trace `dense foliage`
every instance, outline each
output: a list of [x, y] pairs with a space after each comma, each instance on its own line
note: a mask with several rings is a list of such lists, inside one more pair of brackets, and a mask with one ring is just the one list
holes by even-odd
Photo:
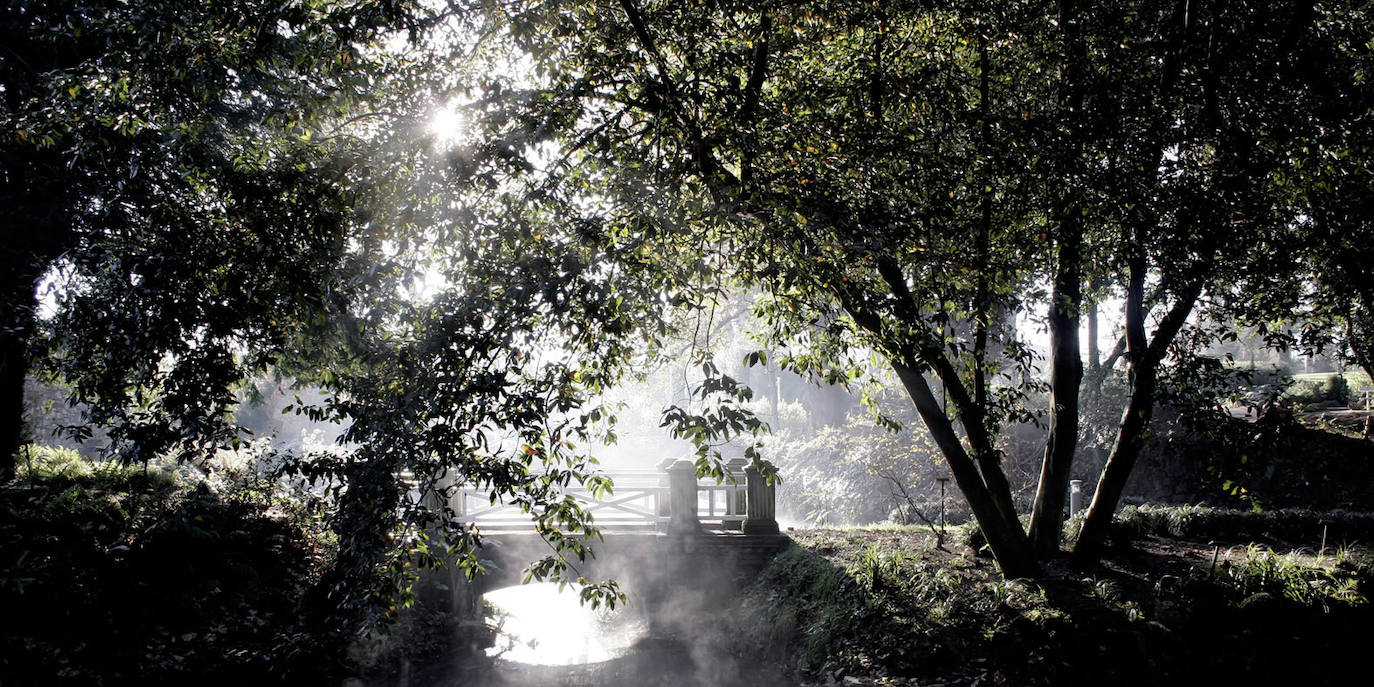
[[[1083, 414], [1115, 418], [1100, 479], [1075, 550], [1087, 562], [1099, 554], [1159, 399], [1185, 397], [1221, 367], [1196, 355], [1225, 321], [1273, 322], [1304, 311], [1318, 324], [1347, 328], [1346, 344], [1358, 359], [1371, 303], [1365, 271], [1369, 38], [1368, 9], [1358, 4], [1282, 2], [855, 2], [832, 4], [618, 1], [472, 3], [342, 2], [49, 2], [10, 4], [0, 15], [0, 197], [11, 210], [0, 255], [0, 480], [14, 474], [23, 378], [31, 368], [64, 379], [125, 462], [204, 458], [243, 439], [231, 416], [236, 384], [271, 369], [319, 386], [325, 399], [292, 410], [346, 425], [341, 450], [274, 457], [280, 473], [323, 494], [339, 548], [319, 586], [342, 612], [336, 631], [355, 633], [407, 601], [415, 568], [452, 559], [476, 573], [480, 533], [458, 522], [446, 501], [461, 483], [525, 508], [556, 554], [535, 568], [536, 575], [566, 576], [598, 531], [564, 487], [614, 488], [595, 472], [595, 446], [614, 437], [615, 412], [600, 397], [619, 380], [650, 367], [673, 337], [687, 340], [694, 370], [687, 399], [661, 415], [671, 433], [694, 444], [699, 473], [720, 475], [721, 443], [763, 431], [748, 388], [715, 363], [708, 346], [731, 288], [755, 289], [766, 348], [744, 357], [830, 383], [856, 385], [869, 358], [888, 367], [909, 404], [898, 416], [920, 419], [1007, 575], [1034, 575], [1057, 549]], [[1043, 422], [1043, 461], [1028, 530], [1022, 526], [1003, 455], [1009, 433]], [[1078, 350], [1080, 319], [1114, 297], [1123, 301], [1121, 342], [1105, 362]], [[1017, 318], [1046, 326], [1052, 350], [1037, 358]], [[587, 586], [589, 598], [616, 600], [615, 586]], [[1125, 390], [1110, 375], [1117, 360], [1126, 364]]]
[[164, 452], [200, 456], [234, 439], [225, 418], [233, 384], [285, 354], [329, 338], [322, 321], [355, 291], [342, 273], [360, 190], [343, 186], [342, 171], [351, 163], [311, 140], [340, 120], [386, 66], [375, 59], [375, 41], [416, 21], [403, 3], [209, 2], [187, 7], [177, 3], [59, 2], [7, 4], [0, 21], [6, 51], [0, 63], [4, 110], [0, 117], [0, 192], [8, 209], [3, 271], [3, 428], [0, 474], [12, 475], [26, 362], [63, 376], [91, 408], [91, 422], [108, 426], [125, 459], [147, 459]]
[[[199, 461], [244, 439], [231, 414], [238, 384], [271, 370], [324, 389], [323, 402], [296, 404], [295, 413], [345, 424], [345, 450], [274, 456], [279, 477], [301, 481], [325, 496], [341, 547], [321, 585], [340, 611], [338, 631], [352, 634], [407, 603], [415, 568], [451, 560], [476, 573], [478, 534], [456, 522], [445, 497], [460, 485], [477, 486], [527, 510], [556, 553], [535, 570], [540, 575], [563, 575], [597, 530], [563, 488], [574, 482], [605, 492], [610, 484], [592, 474], [589, 452], [615, 419], [593, 399], [636, 362], [655, 355], [656, 341], [674, 325], [662, 317], [664, 295], [704, 284], [712, 269], [684, 244], [673, 254], [661, 242], [638, 257], [589, 203], [589, 195], [549, 188], [526, 154], [538, 137], [500, 115], [468, 124], [524, 139], [488, 139], [456, 148], [454, 131], [435, 131], [432, 119], [460, 89], [501, 88], [481, 78], [490, 62], [444, 63], [472, 38], [470, 16], [459, 6], [429, 10], [407, 3], [204, 3], [189, 11], [171, 3], [56, 3], [10, 6], [4, 16], [4, 194], [13, 208], [5, 249], [4, 398], [3, 477], [13, 473], [23, 378], [30, 368], [63, 379], [87, 413], [76, 434], [107, 427], [111, 454], [130, 464], [162, 457]], [[730, 435], [760, 427], [736, 406], [749, 392], [708, 365], [695, 396], [724, 395], [724, 406], [677, 408], [668, 421], [700, 448], [702, 470], [719, 472], [710, 449]], [[614, 587], [590, 586], [588, 597], [615, 600]]]
[[[515, 3], [492, 8], [486, 47], [531, 61], [535, 87], [489, 90], [473, 110], [508, 117], [507, 141], [547, 140], [559, 163], [543, 169], [549, 184], [596, 197], [601, 218], [632, 227], [633, 246], [695, 244], [737, 279], [765, 290], [772, 343], [795, 345], [783, 358], [791, 369], [842, 381], [855, 348], [877, 351], [899, 377], [1008, 573], [1034, 573], [1037, 555], [1057, 550], [1064, 496], [1078, 442], [1083, 359], [1078, 349], [1080, 310], [1111, 295], [1125, 300], [1121, 348], [1131, 387], [1077, 552], [1092, 559], [1142, 446], [1155, 400], [1194, 370], [1178, 352], [1206, 340], [1208, 329], [1192, 327], [1196, 314], [1266, 317], [1283, 312], [1284, 290], [1269, 285], [1278, 276], [1302, 274], [1306, 249], [1324, 245], [1303, 221], [1309, 206], [1279, 178], [1318, 131], [1358, 129], [1366, 42], [1355, 37], [1368, 26], [1360, 8], [1296, 3], [958, 3], [849, 3], [837, 6], [721, 2], [692, 5], [622, 0], [565, 4]], [[1021, 528], [996, 443], [1003, 426], [1038, 412], [1048, 419], [1044, 465], [1029, 534]], [[1042, 382], [1031, 372], [1038, 364], [1012, 323], [1014, 313], [1042, 307], [1051, 337], [1048, 409], [1026, 403]], [[1331, 88], [1301, 67], [1311, 57], [1342, 74]]]
[[322, 643], [326, 605], [311, 593], [331, 548], [305, 502], [247, 471], [223, 471], [211, 482], [195, 482], [167, 472], [168, 465], [126, 468], [111, 462], [92, 467], [74, 453], [27, 449], [17, 487], [0, 492], [0, 602], [8, 611], [0, 626], [0, 667], [9, 685], [183, 684], [188, 675], [211, 676], [220, 684], [318, 674], [339, 649]]

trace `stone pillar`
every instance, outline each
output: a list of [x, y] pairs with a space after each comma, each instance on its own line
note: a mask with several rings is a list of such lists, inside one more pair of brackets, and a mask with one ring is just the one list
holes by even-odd
[[775, 497], [774, 486], [767, 483], [763, 475], [755, 465], [749, 465], [745, 470], [747, 485], [747, 512], [742, 531], [746, 534], [779, 534], [779, 527], [775, 518]]
[[[415, 586], [416, 599], [421, 606], [450, 613], [460, 610], [463, 600], [458, 592], [457, 581], [462, 578], [452, 560], [447, 560], [445, 565], [440, 568], [422, 570]], [[442, 511], [453, 507], [452, 497], [455, 480], [450, 472], [446, 472], [441, 476], [436, 478], [432, 487], [424, 492], [421, 499], [424, 506], [434, 511]], [[431, 527], [429, 534], [437, 537], [440, 533]]]
[[[659, 487], [670, 488], [669, 469], [677, 460], [673, 458], [668, 458], [657, 463], [656, 467], [662, 474], [659, 480]], [[671, 512], [669, 491], [661, 492], [657, 501], [657, 514], [661, 517], [668, 517]]]
[[696, 468], [694, 462], [684, 459], [674, 462], [667, 470], [669, 475], [670, 489], [669, 501], [671, 518], [668, 527], [669, 533], [680, 534], [699, 533], [702, 526], [698, 517]]
[[[745, 470], [749, 462], [743, 458], [733, 458], [725, 464], [727, 474], [734, 480], [727, 492], [726, 516], [744, 516], [748, 513], [746, 509], [747, 499], [747, 478]], [[739, 529], [742, 525], [742, 521], [736, 520], [726, 520], [725, 527], [731, 529]]]
[[1069, 508], [1069, 517], [1072, 518], [1079, 512], [1081, 506], [1082, 484], [1082, 480], [1070, 480]]

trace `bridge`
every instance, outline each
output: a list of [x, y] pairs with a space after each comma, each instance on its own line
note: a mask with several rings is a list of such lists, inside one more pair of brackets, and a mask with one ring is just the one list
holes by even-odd
[[[655, 532], [683, 534], [711, 531], [738, 531], [748, 534], [771, 535], [780, 532], [775, 517], [775, 499], [773, 486], [766, 483], [761, 473], [741, 458], [726, 463], [729, 479], [722, 483], [697, 478], [693, 461], [668, 459], [660, 463], [656, 471], [624, 471], [608, 474], [614, 485], [613, 495], [600, 497], [583, 488], [569, 488], [564, 493], [576, 499], [582, 507], [594, 517], [596, 525], [604, 532]], [[461, 486], [450, 499], [449, 505], [461, 522], [478, 526], [484, 533], [518, 533], [531, 531], [529, 517], [517, 508], [500, 502], [492, 503], [489, 492]]]
[[[733, 593], [765, 567], [770, 559], [790, 543], [776, 523], [774, 489], [759, 471], [740, 458], [725, 465], [732, 481], [698, 480], [692, 460], [666, 460], [656, 470], [608, 474], [614, 482], [613, 494], [601, 499], [582, 488], [566, 491], [592, 514], [605, 539], [594, 544], [590, 558], [576, 565], [577, 574], [592, 579], [615, 579], [632, 598], [644, 600], [649, 610], [667, 603], [707, 604]], [[552, 552], [546, 542], [534, 532], [528, 516], [515, 507], [492, 503], [488, 492], [459, 487], [448, 502], [460, 521], [475, 525], [484, 533], [481, 558], [488, 573], [470, 582], [449, 570], [421, 596], [461, 614], [479, 612], [482, 593], [522, 582], [524, 568]]]

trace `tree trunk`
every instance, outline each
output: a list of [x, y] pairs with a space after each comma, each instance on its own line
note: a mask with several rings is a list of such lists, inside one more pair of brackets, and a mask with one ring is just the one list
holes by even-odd
[[[1071, 469], [1078, 444], [1080, 403], [1079, 398], [1083, 369], [1079, 340], [1080, 312], [1082, 305], [1082, 263], [1083, 206], [1071, 184], [1056, 201], [1057, 238], [1057, 261], [1048, 316], [1052, 350], [1051, 384], [1052, 390], [1051, 422], [1033, 508], [1029, 536], [1032, 545], [1040, 555], [1058, 552]], [[1065, 159], [1070, 169], [1076, 169], [1081, 163], [1084, 134], [1078, 118], [1082, 117], [1083, 86], [1081, 74], [1085, 59], [1079, 28], [1078, 8], [1072, 0], [1061, 0], [1059, 10], [1066, 51], [1067, 61], [1060, 105], [1067, 117], [1068, 148]]]
[[1102, 364], [1098, 340], [1099, 335], [1098, 316], [1098, 304], [1094, 296], [1087, 307], [1088, 327], [1088, 353], [1087, 368], [1090, 375], [1095, 376]]
[[32, 328], [35, 296], [32, 280], [25, 277], [21, 270], [7, 268], [1, 277], [4, 301], [0, 305], [0, 483], [8, 482], [16, 476], [16, 456], [24, 444], [24, 384], [27, 371], [27, 335]]
[[1092, 503], [1089, 507], [1072, 556], [1076, 562], [1085, 563], [1097, 560], [1101, 555], [1115, 510], [1144, 442], [1145, 432], [1152, 417], [1157, 381], [1157, 362], [1143, 360], [1141, 364], [1132, 363], [1130, 374], [1133, 381], [1132, 395], [1123, 416], [1116, 440], [1101, 474]]
[[[1104, 468], [1073, 552], [1074, 561], [1082, 565], [1097, 560], [1101, 555], [1114, 513], [1144, 442], [1155, 402], [1159, 366], [1167, 351], [1191, 313], [1202, 291], [1201, 279], [1181, 291], [1174, 304], [1160, 321], [1152, 340], [1146, 340], [1145, 325], [1148, 309], [1145, 305], [1144, 288], [1146, 266], [1144, 255], [1137, 255], [1132, 261], [1125, 308], [1127, 346], [1130, 353], [1129, 377], [1132, 393], [1122, 417], [1116, 440]], [[1205, 274], [1205, 265], [1199, 272]]]
[[1058, 261], [1049, 314], [1052, 351], [1051, 385], [1053, 403], [1050, 428], [1032, 514], [1029, 536], [1033, 547], [1040, 554], [1057, 553], [1063, 525], [1065, 502], [1078, 441], [1080, 404], [1079, 395], [1083, 372], [1079, 339], [1079, 311], [1081, 307], [1081, 226], [1077, 207], [1069, 205], [1064, 211]]
[[1013, 511], [1009, 516], [999, 507], [978, 468], [965, 450], [947, 415], [941, 410], [934, 394], [924, 376], [911, 367], [894, 361], [893, 367], [946, 460], [957, 485], [965, 497], [1005, 577], [1033, 577], [1040, 573], [1032, 548]]

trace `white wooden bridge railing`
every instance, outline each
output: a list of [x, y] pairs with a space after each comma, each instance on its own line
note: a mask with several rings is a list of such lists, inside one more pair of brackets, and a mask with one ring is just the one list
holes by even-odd
[[[611, 494], [599, 498], [585, 488], [572, 487], [562, 492], [575, 498], [600, 528], [679, 532], [694, 532], [706, 527], [741, 530], [747, 533], [777, 533], [772, 486], [766, 484], [757, 471], [738, 460], [726, 464], [735, 481], [697, 480], [692, 462], [667, 460], [660, 464], [661, 471], [648, 471], [609, 473], [614, 486]], [[460, 486], [454, 493], [449, 504], [461, 522], [477, 524], [483, 531], [531, 529], [530, 516], [512, 505], [491, 502], [490, 492]]]

